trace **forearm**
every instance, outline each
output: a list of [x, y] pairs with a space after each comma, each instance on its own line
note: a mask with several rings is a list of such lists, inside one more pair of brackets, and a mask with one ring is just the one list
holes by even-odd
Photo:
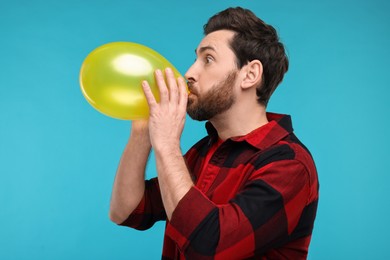
[[162, 199], [164, 204], [164, 206], [168, 219], [171, 219], [172, 214], [179, 202], [190, 189], [193, 185], [193, 183], [181, 152], [180, 148], [173, 149], [167, 149], [155, 152], [156, 154], [156, 161], [158, 176]]
[[133, 127], [129, 141], [124, 151], [119, 164], [113, 187], [110, 208], [110, 219], [114, 222], [118, 224], [122, 223], [133, 211], [137, 206], [143, 197], [145, 188], [145, 170], [151, 147], [147, 130]]
[[157, 83], [160, 93], [160, 103], [157, 102], [148, 84], [145, 80], [142, 84], [145, 95], [150, 109], [149, 124], [150, 138], [156, 157], [156, 164], [161, 195], [167, 218], [170, 219], [172, 214], [181, 198], [186, 194], [193, 184], [191, 179], [180, 149], [180, 139], [183, 129], [185, 121], [187, 100], [188, 98], [184, 79], [180, 77], [176, 80], [172, 69], [167, 68], [165, 71], [168, 87], [160, 70], [156, 70], [155, 74]]

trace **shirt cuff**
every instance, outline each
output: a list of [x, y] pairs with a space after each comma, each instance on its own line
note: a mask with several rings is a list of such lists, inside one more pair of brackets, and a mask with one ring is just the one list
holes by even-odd
[[183, 252], [190, 242], [189, 239], [191, 235], [199, 225], [208, 215], [216, 206], [197, 188], [194, 185], [187, 193], [179, 202], [172, 215], [171, 221], [167, 223], [166, 233], [171, 239], [175, 241], [182, 252]]

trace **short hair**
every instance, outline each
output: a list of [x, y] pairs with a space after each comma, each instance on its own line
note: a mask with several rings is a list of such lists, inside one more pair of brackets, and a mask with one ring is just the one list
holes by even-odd
[[257, 86], [256, 93], [260, 104], [267, 106], [269, 100], [272, 94], [283, 78], [288, 69], [289, 63], [284, 46], [280, 41], [275, 28], [267, 24], [259, 18], [250, 10], [239, 7], [225, 9], [224, 10], [212, 16], [204, 26], [204, 34], [206, 35], [212, 32], [224, 29], [234, 31], [235, 35], [230, 43], [230, 47], [235, 54], [237, 67], [240, 69], [249, 62], [257, 59], [263, 64], [263, 78], [261, 84]]

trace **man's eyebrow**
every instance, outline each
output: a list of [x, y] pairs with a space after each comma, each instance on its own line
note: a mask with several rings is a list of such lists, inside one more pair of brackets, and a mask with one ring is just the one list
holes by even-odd
[[206, 51], [207, 50], [211, 50], [215, 52], [216, 52], [216, 49], [213, 47], [208, 45], [206, 46], [200, 47], [199, 49], [195, 49], [195, 54], [199, 54], [198, 53], [200, 54]]

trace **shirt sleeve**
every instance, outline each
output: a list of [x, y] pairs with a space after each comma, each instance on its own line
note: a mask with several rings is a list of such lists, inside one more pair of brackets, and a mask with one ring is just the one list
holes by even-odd
[[140, 230], [145, 230], [151, 228], [155, 222], [166, 219], [166, 215], [161, 196], [157, 178], [153, 178], [153, 179], [145, 181], [145, 190], [144, 195], [142, 199], [137, 207], [126, 220], [119, 225], [131, 227]]
[[310, 185], [307, 169], [298, 160], [284, 160], [271, 163], [253, 172], [241, 191], [231, 200], [227, 204], [217, 205], [198, 189], [194, 187], [183, 197], [173, 213], [171, 221], [167, 225], [166, 234], [176, 242], [181, 251], [190, 259], [196, 259], [207, 256], [212, 256], [216, 259], [241, 259], [264, 253], [268, 249], [284, 243], [289, 239], [299, 221], [303, 210], [309, 201]]

